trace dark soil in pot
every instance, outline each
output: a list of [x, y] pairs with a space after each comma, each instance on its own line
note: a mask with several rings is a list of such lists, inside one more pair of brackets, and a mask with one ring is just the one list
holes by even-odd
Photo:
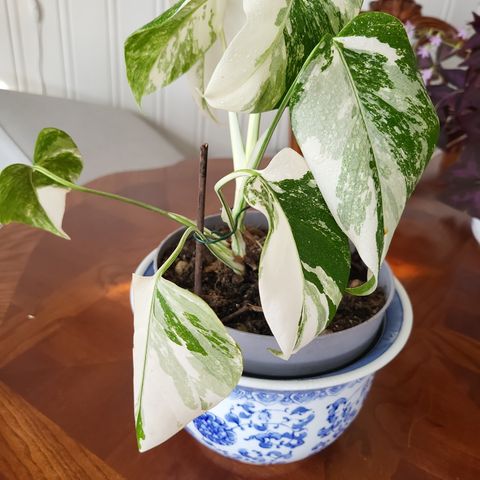
[[[246, 252], [245, 263], [246, 271], [244, 277], [238, 276], [216, 258], [206, 249], [203, 257], [202, 297], [210, 306], [225, 325], [235, 329], [252, 333], [267, 335], [272, 335], [261, 309], [258, 287], [258, 268], [262, 245], [267, 233], [256, 228], [247, 227], [244, 236], [246, 244]], [[380, 287], [370, 295], [361, 297], [345, 294], [334, 318], [328, 328], [332, 331], [339, 331], [356, 326], [366, 321], [382, 308], [386, 300], [384, 291]], [[194, 275], [195, 241], [191, 238], [186, 243], [182, 252], [174, 263], [163, 276], [183, 288], [193, 291]], [[367, 269], [355, 252], [352, 256], [352, 266], [350, 274], [350, 285], [354, 286], [366, 280]], [[173, 247], [166, 251], [163, 257], [158, 259], [159, 266], [172, 253]]]

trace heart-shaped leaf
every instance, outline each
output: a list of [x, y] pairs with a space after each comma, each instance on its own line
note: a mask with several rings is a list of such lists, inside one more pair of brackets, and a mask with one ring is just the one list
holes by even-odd
[[216, 315], [202, 299], [166, 280], [158, 273], [152, 277], [133, 276], [133, 282], [135, 331], [134, 336], [134, 388], [136, 429], [139, 451], [145, 451], [163, 442], [179, 431], [189, 422], [227, 397], [238, 382], [242, 372], [242, 358], [240, 350]]
[[380, 264], [384, 258], [408, 197], [412, 192], [432, 153], [438, 136], [438, 119], [416, 67], [416, 59], [401, 21], [383, 13], [366, 13], [357, 17], [335, 37], [327, 34], [317, 48], [292, 97], [290, 107], [293, 130], [307, 162], [336, 221], [354, 244], [360, 256], [369, 269], [369, 281], [352, 292], [366, 295], [375, 289]]
[[138, 103], [143, 97], [159, 88], [167, 85], [185, 73], [202, 59], [204, 55], [216, 41], [218, 33], [222, 27], [225, 4], [225, 0], [180, 0], [158, 17], [129, 36], [125, 43], [125, 57], [128, 81]]
[[306, 59], [325, 33], [336, 34], [352, 18], [359, 12], [363, 0], [318, 0], [313, 2], [309, 0], [243, 0], [244, 10], [247, 18], [246, 23], [230, 44], [216, 68], [208, 85], [205, 95], [209, 104], [216, 108], [233, 111], [263, 112], [275, 108], [295, 78]]
[[[14, 222], [22, 223], [46, 230], [63, 237], [68, 238], [61, 225], [65, 208], [65, 198], [68, 190], [58, 185], [51, 179], [36, 171], [30, 166], [22, 164], [12, 164], [0, 172], [0, 223], [7, 224]], [[69, 135], [62, 131], [54, 128], [46, 128], [41, 131], [37, 138], [34, 155], [33, 164], [47, 169], [54, 174], [68, 181], [72, 182], [76, 180], [82, 171], [82, 161], [77, 147]]]
[[324, 200], [304, 159], [292, 149], [284, 149], [275, 156], [266, 169], [259, 171], [259, 175], [249, 178], [246, 183], [246, 198], [250, 205], [265, 214], [269, 222], [269, 232], [262, 251], [259, 273], [259, 289], [263, 311], [270, 328], [282, 351], [282, 357], [286, 359], [293, 353], [307, 344], [323, 331], [335, 312], [347, 284], [350, 267], [350, 253], [348, 240], [334, 220]]

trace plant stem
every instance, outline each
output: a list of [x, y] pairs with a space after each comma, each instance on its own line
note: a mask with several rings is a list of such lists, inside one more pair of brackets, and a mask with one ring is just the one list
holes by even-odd
[[123, 202], [132, 205], [137, 206], [164, 216], [181, 224], [187, 227], [195, 227], [195, 223], [193, 221], [182, 215], [167, 211], [149, 204], [115, 194], [101, 191], [78, 185], [68, 181], [54, 174], [48, 170], [38, 165], [34, 165], [33, 169], [53, 180], [57, 183], [70, 189], [103, 197]]
[[227, 219], [228, 223], [233, 226], [231, 228], [233, 229], [236, 224], [238, 232], [238, 225], [240, 220], [243, 219], [243, 215], [239, 212], [234, 216], [223, 194], [222, 190], [223, 186], [233, 180], [237, 180], [242, 177], [251, 177], [259, 174], [257, 171], [249, 169], [241, 169], [230, 173], [222, 178], [215, 184], [214, 189], [221, 203]]
[[[246, 162], [245, 153], [237, 112], [228, 112], [229, 125], [234, 171], [244, 167]], [[232, 250], [235, 255], [242, 258], [245, 254], [245, 245], [242, 234], [241, 228], [236, 230], [232, 239]], [[237, 199], [240, 194], [240, 186], [237, 180], [235, 190], [235, 199]], [[230, 228], [233, 229], [233, 224], [230, 223]], [[224, 218], [224, 221], [231, 220], [228, 218]]]
[[[292, 88], [297, 84], [294, 82], [284, 97], [269, 128], [262, 137], [260, 145], [256, 145], [256, 148], [252, 151], [247, 159], [246, 165], [247, 169], [257, 169], [264, 155], [269, 143], [278, 124], [289, 101], [294, 89]], [[244, 180], [238, 180], [237, 184], [234, 207], [233, 210], [233, 216], [236, 216], [241, 210], [245, 208], [245, 201], [243, 193]]]
[[[196, 224], [190, 219], [182, 215], [167, 211], [140, 201], [121, 196], [116, 194], [100, 191], [77, 185], [62, 178], [42, 167], [33, 165], [33, 170], [38, 172], [53, 180], [58, 184], [70, 189], [103, 197], [123, 202], [132, 205], [137, 206], [164, 216], [182, 225], [195, 231], [197, 230]], [[207, 242], [207, 246], [212, 253], [217, 258], [238, 274], [242, 275], [244, 271], [244, 267], [242, 263], [238, 262], [234, 257], [231, 250], [225, 242], [210, 244], [207, 241], [212, 238], [212, 233], [205, 229], [205, 233], [210, 237], [208, 239], [203, 233], [197, 232], [200, 237]], [[217, 237], [213, 235], [214, 241]]]
[[259, 175], [258, 171], [251, 169], [240, 169], [230, 173], [223, 177], [215, 184], [214, 188], [217, 193], [224, 185], [225, 185], [231, 181], [240, 177], [249, 177]]
[[261, 114], [259, 113], [249, 114], [249, 120], [247, 133], [247, 137], [245, 151], [245, 156], [247, 163], [253, 151], [258, 140], [260, 126]]
[[157, 272], [157, 276], [162, 276], [174, 262], [183, 249], [186, 241], [192, 232], [196, 230], [196, 227], [189, 227], [183, 234], [177, 246], [170, 256], [167, 259], [159, 268]]
[[228, 112], [229, 125], [230, 137], [232, 152], [233, 162], [233, 166], [235, 170], [244, 167], [246, 162], [245, 155], [245, 151], [244, 147], [237, 113], [233, 112]]
[[[249, 114], [249, 119], [245, 152], [245, 161], [241, 168], [244, 169], [248, 164], [253, 153], [258, 140], [260, 126], [261, 114], [259, 113]], [[237, 215], [239, 215], [238, 222], [238, 230], [243, 233], [244, 227], [244, 219], [245, 213], [239, 213], [245, 206], [243, 187], [245, 183], [245, 179], [239, 177], [236, 181], [236, 185], [233, 209], [235, 219]]]
[[[200, 159], [198, 183], [198, 198], [197, 221], [197, 228], [200, 233], [204, 233], [205, 205], [206, 181], [207, 173], [208, 151], [208, 144], [203, 144], [200, 148]], [[204, 247], [199, 241], [196, 242], [195, 257], [194, 284], [194, 291], [196, 295], [200, 296], [202, 292], [202, 267]]]

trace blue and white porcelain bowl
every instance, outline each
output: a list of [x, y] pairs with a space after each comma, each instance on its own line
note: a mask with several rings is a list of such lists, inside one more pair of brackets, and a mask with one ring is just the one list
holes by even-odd
[[200, 442], [220, 454], [239, 461], [256, 464], [288, 463], [303, 459], [325, 448], [338, 438], [354, 420], [362, 406], [372, 383], [375, 373], [393, 359], [405, 345], [412, 327], [412, 310], [407, 294], [397, 280], [394, 300], [388, 310], [381, 334], [375, 345], [364, 355], [346, 367], [322, 376], [291, 380], [266, 379], [244, 376], [228, 398], [214, 408], [197, 418], [187, 426], [187, 431]]
[[[387, 311], [383, 325], [377, 341], [365, 354], [347, 366], [319, 376], [297, 379], [282, 379], [262, 378], [244, 375], [229, 397], [212, 409], [193, 420], [185, 429], [202, 444], [220, 454], [233, 459], [252, 464], [271, 464], [295, 462], [322, 450], [338, 438], [355, 419], [365, 400], [376, 372], [390, 362], [403, 348], [410, 334], [413, 317], [409, 298], [401, 284], [395, 279], [395, 296]], [[138, 274], [151, 275], [154, 271], [152, 260], [155, 250], [142, 263], [137, 270]]]

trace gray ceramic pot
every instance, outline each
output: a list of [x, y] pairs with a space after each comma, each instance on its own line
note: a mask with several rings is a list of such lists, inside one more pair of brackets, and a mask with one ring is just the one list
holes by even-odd
[[[392, 273], [388, 265], [383, 263], [379, 276], [379, 285], [385, 290], [387, 301], [383, 308], [366, 322], [352, 328], [338, 332], [330, 332], [322, 334], [288, 360], [285, 361], [271, 354], [268, 349], [280, 349], [274, 337], [244, 332], [227, 327], [228, 332], [236, 341], [242, 350], [244, 365], [244, 373], [265, 378], [298, 378], [320, 374], [343, 367], [354, 361], [368, 350], [377, 339], [386, 311], [394, 296], [394, 282]], [[159, 246], [155, 261], [159, 258], [163, 258], [165, 252], [169, 247], [177, 244], [185, 228], [180, 228], [165, 238]], [[268, 225], [267, 220], [261, 213], [254, 211], [247, 211], [245, 222], [247, 226], [267, 229]], [[212, 230], [216, 230], [226, 226], [218, 214], [206, 218], [205, 223], [206, 227]], [[155, 270], [159, 267], [155, 263]]]

